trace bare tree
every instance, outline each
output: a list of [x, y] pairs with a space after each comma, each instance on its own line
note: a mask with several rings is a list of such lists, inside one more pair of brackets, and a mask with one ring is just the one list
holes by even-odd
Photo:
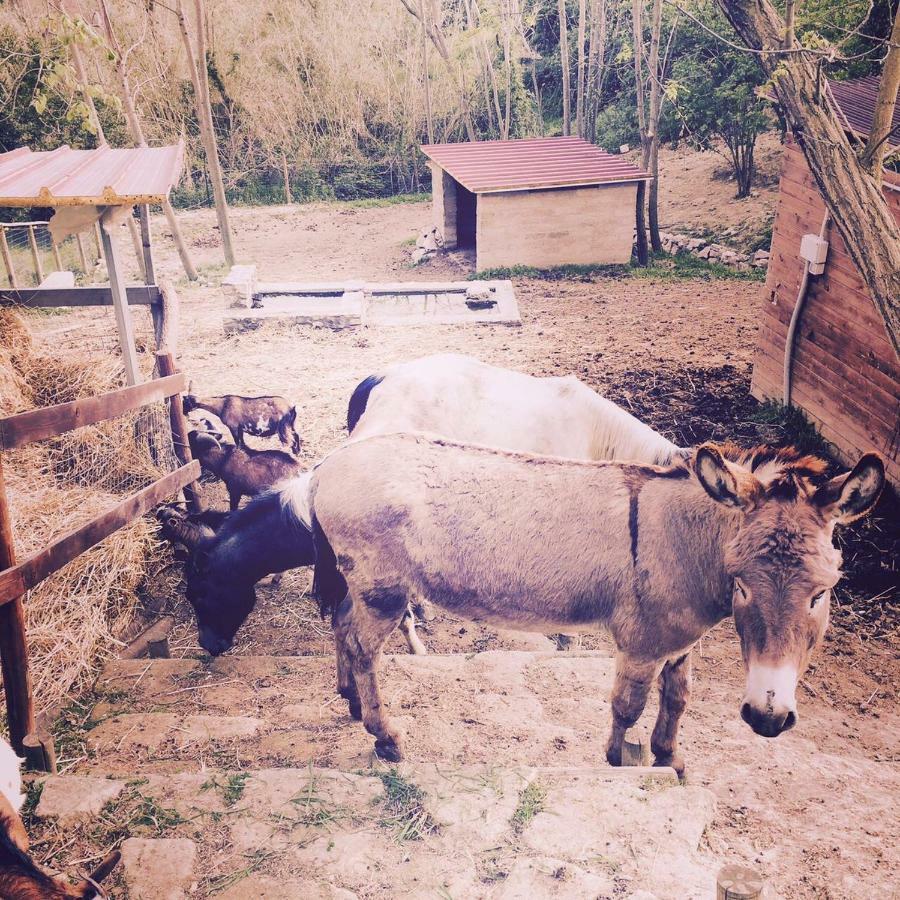
[[562, 82], [563, 135], [567, 136], [571, 134], [571, 115], [570, 106], [571, 100], [569, 58], [566, 0], [558, 0], [559, 27], [560, 35], [559, 39]]
[[579, 12], [577, 36], [577, 76], [576, 99], [576, 132], [580, 138], [585, 136], [585, 46], [586, 14], [586, 0], [579, 0]]
[[663, 249], [659, 230], [658, 209], [658, 183], [659, 171], [658, 162], [660, 138], [659, 133], [659, 126], [662, 109], [662, 75], [659, 64], [659, 57], [662, 23], [662, 0], [653, 0], [651, 11], [650, 34], [650, 46], [648, 58], [648, 71], [650, 80], [649, 113], [647, 119], [647, 145], [644, 166], [649, 169], [652, 179], [648, 186], [648, 219], [651, 246], [654, 252], [659, 253]]
[[[650, 142], [647, 125], [647, 112], [645, 106], [645, 92], [643, 62], [643, 0], [632, 0], [633, 53], [635, 74], [636, 103], [639, 131], [642, 149], [642, 165], [646, 170], [650, 157]], [[636, 205], [636, 252], [638, 265], [647, 266], [649, 262], [649, 249], [647, 237], [645, 213], [646, 201], [646, 181], [638, 182]]]
[[421, 23], [421, 44], [423, 63], [423, 75], [424, 95], [426, 114], [426, 129], [429, 144], [434, 144], [434, 127], [431, 100], [428, 48], [429, 41], [424, 0], [419, 0], [419, 7]]
[[[148, 146], [136, 107], [128, 73], [127, 62], [128, 54], [134, 47], [123, 53], [113, 27], [108, 7], [107, 0], [100, 0], [101, 19], [108, 44], [114, 56], [115, 67], [122, 96], [123, 106], [132, 140], [139, 148]], [[179, 225], [170, 201], [166, 198], [162, 205], [178, 253], [188, 279], [194, 281], [198, 276], [181, 233]], [[143, 227], [149, 227], [149, 213], [146, 207], [141, 207], [140, 214], [146, 221]], [[143, 252], [137, 256], [143, 264]]]
[[197, 50], [194, 49], [182, 0], [175, 0], [179, 25], [186, 53], [188, 67], [195, 96], [195, 105], [210, 176], [212, 183], [217, 217], [225, 260], [229, 266], [236, 264], [224, 185], [213, 123], [208, 83], [206, 44], [206, 24], [203, 0], [195, 0], [195, 7], [197, 34]]
[[886, 57], [875, 108], [872, 125], [868, 142], [861, 157], [863, 167], [880, 182], [885, 155], [892, 132], [892, 121], [900, 87], [900, 10], [898, 10], [893, 22], [888, 53]]
[[[880, 173], [872, 171], [879, 142], [885, 143], [884, 109], [879, 109], [880, 115], [861, 154], [857, 153], [827, 97], [816, 54], [794, 47], [782, 48], [788, 25], [769, 0], [718, 0], [719, 5], [746, 46], [753, 51], [770, 79], [786, 121], [796, 137], [833, 220], [876, 305], [896, 354], [900, 358], [900, 228], [882, 192]], [[896, 100], [900, 69], [900, 41], [890, 41], [883, 73], [889, 83], [879, 96], [893, 105]], [[897, 22], [895, 18], [892, 34], [897, 35]]]
[[452, 58], [446, 38], [440, 25], [440, 20], [438, 0], [428, 0], [429, 8], [428, 22], [424, 23], [424, 17], [418, 8], [412, 5], [415, 0], [399, 0], [409, 14], [423, 22], [433, 45], [441, 58], [452, 80], [456, 86], [459, 98], [460, 109], [469, 141], [476, 141], [477, 138], [465, 88], [458, 66]]

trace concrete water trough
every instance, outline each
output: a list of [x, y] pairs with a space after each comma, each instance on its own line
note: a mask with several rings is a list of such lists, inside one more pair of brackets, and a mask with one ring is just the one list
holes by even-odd
[[316, 324], [334, 328], [393, 325], [522, 324], [512, 284], [509, 280], [443, 282], [256, 282], [255, 266], [235, 266], [221, 285], [226, 298], [225, 331], [231, 333], [258, 327], [262, 322], [274, 320], [291, 324]]

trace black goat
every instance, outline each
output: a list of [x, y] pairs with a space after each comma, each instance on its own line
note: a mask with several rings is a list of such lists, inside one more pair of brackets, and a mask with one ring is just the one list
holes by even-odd
[[237, 509], [242, 496], [256, 496], [271, 488], [277, 482], [301, 474], [300, 464], [291, 456], [279, 450], [256, 450], [242, 446], [224, 443], [215, 433], [192, 430], [188, 436], [192, 456], [199, 461], [202, 467], [224, 481], [228, 491], [231, 511]]
[[183, 410], [185, 414], [197, 409], [203, 409], [217, 416], [231, 433], [237, 446], [244, 447], [244, 433], [260, 437], [270, 437], [277, 434], [282, 444], [289, 446], [293, 454], [299, 454], [301, 442], [295, 427], [296, 417], [296, 407], [283, 397], [275, 396], [250, 398], [236, 395], [227, 395], [201, 399], [192, 394], [186, 394], [183, 398]]

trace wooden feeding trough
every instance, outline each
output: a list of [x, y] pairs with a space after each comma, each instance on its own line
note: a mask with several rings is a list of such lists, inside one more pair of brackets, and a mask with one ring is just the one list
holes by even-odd
[[611, 155], [579, 137], [558, 137], [522, 140], [426, 145], [421, 148], [431, 161], [434, 222], [447, 249], [474, 247], [478, 271], [517, 265], [547, 267], [569, 264], [628, 264], [632, 253], [637, 187], [652, 176], [621, 157]]
[[[56, 242], [68, 234], [79, 234], [97, 228], [109, 276], [109, 286], [0, 289], [0, 303], [32, 307], [113, 305], [128, 385], [140, 381], [129, 304], [150, 304], [159, 346], [163, 330], [161, 292], [156, 284], [148, 204], [165, 202], [181, 174], [184, 144], [155, 148], [113, 149], [106, 145], [93, 150], [74, 150], [65, 145], [52, 151], [35, 152], [24, 147], [0, 154], [0, 206], [25, 208], [50, 207], [56, 210], [49, 226]], [[112, 233], [116, 223], [130, 219], [133, 206], [139, 207], [141, 260], [145, 286], [126, 286], [122, 262]], [[11, 285], [16, 282], [7, 252], [3, 254]]]

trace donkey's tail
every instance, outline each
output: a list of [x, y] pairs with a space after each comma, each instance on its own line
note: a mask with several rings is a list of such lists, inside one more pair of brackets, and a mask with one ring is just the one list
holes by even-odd
[[347, 595], [347, 583], [338, 568], [335, 554], [326, 536], [313, 513], [311, 525], [315, 558], [312, 594], [317, 599], [322, 619], [327, 614], [332, 614]]

